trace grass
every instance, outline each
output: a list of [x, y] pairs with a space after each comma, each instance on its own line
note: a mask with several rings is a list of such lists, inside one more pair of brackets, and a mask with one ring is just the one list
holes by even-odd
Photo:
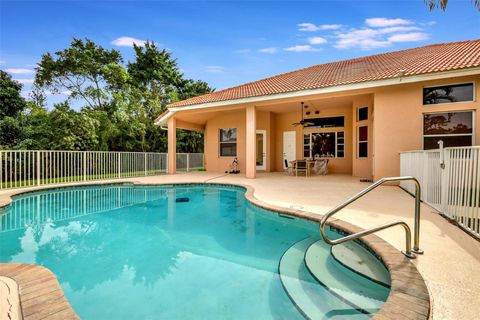
[[[122, 172], [119, 178], [118, 173], [94, 174], [85, 176], [81, 175], [70, 176], [50, 178], [40, 179], [40, 185], [55, 184], [62, 183], [77, 182], [99, 180], [109, 179], [128, 178], [157, 175], [166, 173], [164, 171], [156, 170], [152, 170], [146, 171], [140, 170], [142, 171], [128, 172]], [[11, 181], [7, 181], [0, 183], [0, 189], [16, 188], [33, 186], [37, 185], [37, 179], [25, 179], [23, 180]], [[196, 167], [188, 169], [190, 171], [204, 171], [204, 167]], [[177, 171], [186, 172], [186, 169], [180, 169]]]

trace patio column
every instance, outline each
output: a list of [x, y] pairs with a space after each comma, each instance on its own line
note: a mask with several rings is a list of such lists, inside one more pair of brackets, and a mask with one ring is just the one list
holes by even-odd
[[247, 106], [246, 109], [246, 178], [255, 178], [256, 174], [256, 110], [255, 106]]
[[168, 120], [167, 124], [168, 128], [168, 164], [167, 173], [170, 174], [175, 174], [176, 172], [176, 130], [177, 128], [176, 119], [172, 117]]

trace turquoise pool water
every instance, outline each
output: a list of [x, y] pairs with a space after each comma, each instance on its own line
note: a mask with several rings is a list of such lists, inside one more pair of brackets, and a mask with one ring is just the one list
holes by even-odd
[[[155, 186], [109, 185], [58, 189], [25, 194], [16, 198], [0, 217], [0, 262], [34, 263], [50, 268], [56, 275], [69, 301], [82, 319], [301, 319], [305, 317], [331, 319], [358, 319], [368, 317], [379, 309], [389, 294], [389, 287], [381, 286], [345, 268], [329, 255], [330, 247], [319, 241], [318, 224], [298, 219], [289, 219], [253, 206], [244, 197], [243, 188], [213, 185]], [[318, 266], [309, 267], [323, 270], [311, 273], [303, 261], [304, 251], [315, 242]], [[189, 202], [175, 202], [179, 198], [188, 198]], [[380, 264], [373, 257], [369, 263]]]

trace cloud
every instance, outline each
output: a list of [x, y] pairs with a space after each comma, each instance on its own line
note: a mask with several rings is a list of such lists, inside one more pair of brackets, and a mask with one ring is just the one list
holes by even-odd
[[212, 73], [220, 73], [224, 72], [224, 68], [220, 66], [216, 66], [212, 65], [213, 66], [208, 66], [206, 67], [206, 71]]
[[34, 80], [35, 79], [13, 79], [13, 80], [18, 82], [22, 84], [33, 84]]
[[270, 47], [266, 48], [263, 48], [258, 50], [259, 52], [264, 53], [273, 54], [279, 51], [278, 50], [278, 49], [274, 47]]
[[422, 41], [428, 39], [428, 35], [425, 33], [419, 32], [416, 32], [412, 33], [406, 33], [393, 35], [388, 38], [388, 41], [393, 42], [411, 42]]
[[297, 46], [287, 47], [289, 48], [284, 48], [285, 51], [296, 52], [307, 52], [318, 51], [320, 50], [313, 47], [310, 45], [295, 45]]
[[73, 91], [68, 90], [60, 92], [61, 95], [69, 96], [73, 93], [71, 92]]
[[428, 39], [428, 34], [421, 32], [403, 32], [401, 31], [418, 30], [420, 28], [411, 26], [413, 27], [392, 27], [376, 29], [367, 28], [359, 29], [353, 29], [344, 33], [337, 33], [337, 37], [338, 39], [334, 47], [341, 49], [358, 48], [367, 50], [372, 49], [387, 47], [397, 42], [413, 42], [422, 41]]
[[327, 40], [325, 38], [321, 37], [310, 37], [309, 39], [308, 37], [308, 42], [313, 45], [323, 44], [327, 42]]
[[5, 61], [4, 60], [0, 60], [0, 64], [5, 64]]
[[141, 47], [145, 46], [146, 40], [142, 40], [131, 37], [123, 36], [125, 37], [120, 37], [112, 41], [111, 44], [115, 45], [116, 46], [122, 46], [133, 47], [134, 44]]
[[28, 74], [34, 74], [34, 70], [22, 68], [8, 68], [10, 69], [5, 69], [6, 72], [13, 74], [27, 75]]
[[343, 27], [342, 26], [341, 24], [332, 24], [316, 25], [312, 23], [301, 23], [297, 25], [299, 27], [299, 31], [303, 31], [310, 32], [325, 30], [337, 30]]
[[380, 17], [378, 18], [369, 18], [365, 20], [366, 25], [370, 27], [386, 27], [402, 25], [409, 25], [413, 23], [412, 21], [404, 19], [397, 18], [393, 19], [383, 18], [384, 17]]

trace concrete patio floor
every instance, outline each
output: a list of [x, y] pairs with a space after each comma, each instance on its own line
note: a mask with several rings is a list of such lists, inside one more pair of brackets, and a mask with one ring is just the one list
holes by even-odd
[[[430, 292], [433, 308], [431, 314], [432, 319], [477, 319], [480, 312], [479, 295], [480, 271], [480, 241], [476, 240], [442, 217], [432, 208], [422, 203], [421, 214], [420, 247], [426, 252], [413, 261], [424, 278]], [[256, 179], [247, 179], [242, 175], [224, 175], [217, 173], [194, 172], [182, 174], [132, 178], [128, 179], [112, 180], [112, 182], [127, 181], [156, 184], [160, 183], [205, 182], [243, 184], [252, 186], [255, 190], [255, 198], [272, 205], [303, 210], [318, 214], [324, 213], [369, 185], [361, 182], [356, 178], [346, 175], [333, 175], [309, 177], [298, 177], [288, 176], [282, 173], [259, 173]], [[337, 217], [363, 228], [368, 228], [386, 222], [399, 219], [404, 220], [413, 228], [414, 198], [397, 186], [382, 186], [338, 213]], [[404, 230], [398, 227], [376, 233], [382, 238], [400, 250], [404, 248]], [[0, 206], [8, 200], [8, 196], [21, 192], [21, 189], [0, 191]]]

